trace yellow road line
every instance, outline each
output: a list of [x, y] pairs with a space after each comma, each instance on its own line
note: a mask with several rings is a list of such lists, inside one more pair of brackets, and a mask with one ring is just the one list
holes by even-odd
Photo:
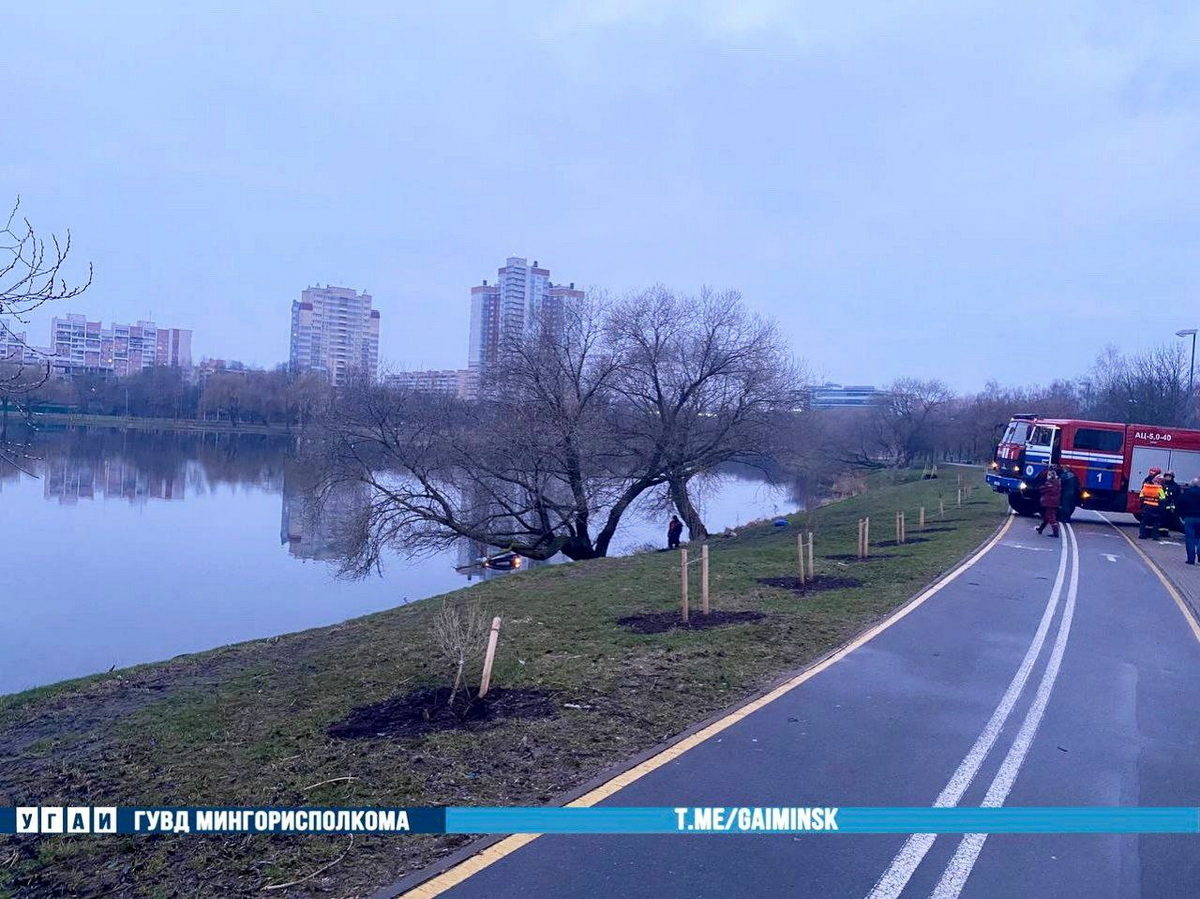
[[[830, 655], [774, 689], [665, 749], [661, 752], [621, 773], [577, 799], [567, 803], [566, 807], [591, 807], [675, 759], [786, 694], [844, 658], [904, 618], [974, 565], [1007, 534], [1016, 517], [1010, 515], [996, 534], [976, 553], [944, 577], [885, 619]], [[520, 834], [507, 837], [457, 865], [402, 894], [407, 899], [433, 899], [536, 839], [541, 834]]]
[[1197, 641], [1200, 642], [1200, 625], [1190, 607], [1179, 592], [1160, 567], [1133, 539], [1114, 523], [1102, 514], [1100, 517], [1122, 536], [1142, 559], [1156, 576], [1172, 598], [1184, 617]]

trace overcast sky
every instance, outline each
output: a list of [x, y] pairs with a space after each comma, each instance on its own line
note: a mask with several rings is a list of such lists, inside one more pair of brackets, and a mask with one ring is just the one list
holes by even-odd
[[[689, 293], [704, 285], [741, 290], [753, 308], [776, 317], [819, 376], [844, 383], [885, 383], [901, 375], [939, 376], [958, 389], [978, 389], [990, 378], [1025, 384], [1083, 372], [1106, 342], [1137, 351], [1200, 324], [1197, 241], [1200, 236], [1200, 8], [1194, 2], [1160, 3], [992, 2], [863, 3], [737, 2], [311, 2], [179, 4], [112, 2], [11, 4], [4, 11], [5, 128], [0, 151], [0, 197], [22, 195], [25, 213], [43, 230], [72, 228], [78, 260], [95, 262], [95, 285], [68, 308], [110, 321], [152, 316], [160, 324], [194, 329], [194, 353], [270, 365], [286, 359], [291, 302], [306, 285], [327, 283], [369, 290], [382, 314], [381, 356], [395, 367], [462, 367], [466, 363], [468, 291], [514, 254], [538, 260], [556, 280], [624, 292], [660, 282]], [[49, 315], [31, 326], [31, 342], [45, 344]]]

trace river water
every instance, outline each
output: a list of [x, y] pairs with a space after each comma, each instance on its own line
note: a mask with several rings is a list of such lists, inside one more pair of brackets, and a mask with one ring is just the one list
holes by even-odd
[[[40, 435], [21, 471], [0, 463], [0, 694], [236, 642], [330, 624], [466, 586], [480, 579], [481, 569], [471, 566], [481, 549], [463, 540], [456, 548], [414, 560], [398, 552], [386, 559], [381, 574], [358, 580], [340, 579], [337, 516], [363, 500], [352, 492], [339, 495], [318, 514], [307, 490], [304, 474], [288, 456], [288, 444], [272, 438], [241, 435], [151, 434], [100, 429]], [[701, 507], [711, 531], [798, 509], [790, 491], [767, 483], [750, 472], [714, 478], [700, 488]], [[624, 521], [613, 546], [618, 553], [665, 541], [665, 516], [644, 509]]]

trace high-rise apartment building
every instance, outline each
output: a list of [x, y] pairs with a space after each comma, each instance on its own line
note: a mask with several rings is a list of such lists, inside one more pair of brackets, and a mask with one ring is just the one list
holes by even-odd
[[292, 303], [290, 366], [293, 372], [316, 371], [326, 374], [333, 386], [342, 386], [354, 371], [366, 372], [372, 379], [377, 375], [380, 316], [378, 311], [372, 309], [372, 297], [366, 293], [358, 294], [354, 289], [327, 287], [311, 287], [302, 291], [301, 299]]
[[91, 371], [112, 373], [119, 377], [137, 373], [153, 366], [173, 366], [189, 369], [191, 365], [191, 330], [158, 327], [155, 322], [142, 320], [133, 325], [115, 323], [105, 328], [101, 321], [88, 321], [85, 315], [69, 314], [51, 319], [50, 351], [53, 355], [51, 361], [56, 371], [65, 375], [75, 371]]
[[504, 343], [529, 333], [542, 322], [560, 320], [566, 303], [583, 299], [584, 293], [573, 286], [555, 285], [551, 282], [549, 269], [540, 268], [537, 260], [530, 266], [525, 258], [510, 256], [499, 270], [496, 283], [490, 286], [487, 281], [471, 289], [471, 304], [468, 369], [470, 376], [469, 394], [476, 395], [481, 377], [499, 360]]
[[29, 362], [40, 361], [37, 352], [31, 349], [26, 342], [26, 333], [12, 330], [0, 321], [0, 363], [9, 363], [15, 365], [20, 365]]

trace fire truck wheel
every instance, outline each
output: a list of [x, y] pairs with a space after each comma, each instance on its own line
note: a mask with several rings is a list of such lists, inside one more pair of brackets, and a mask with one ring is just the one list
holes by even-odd
[[1040, 507], [1037, 498], [1026, 497], [1014, 494], [1009, 494], [1008, 499], [1010, 507], [1019, 515], [1026, 517], [1031, 517], [1035, 515]]

